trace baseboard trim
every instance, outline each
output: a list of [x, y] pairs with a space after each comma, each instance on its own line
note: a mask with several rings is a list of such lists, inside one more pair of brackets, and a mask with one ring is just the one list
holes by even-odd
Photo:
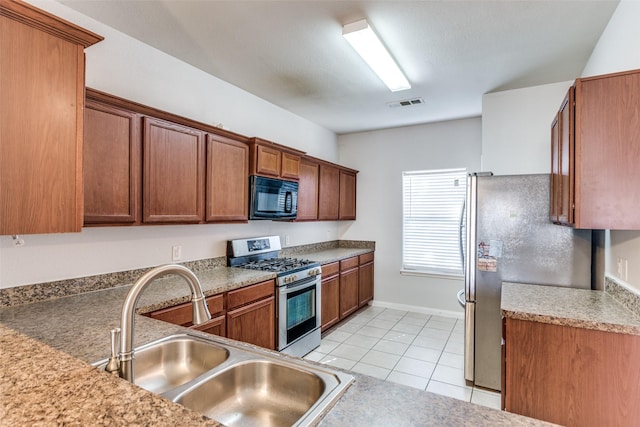
[[425, 307], [402, 304], [395, 303], [382, 301], [373, 300], [369, 304], [375, 307], [380, 307], [393, 309], [405, 311], [409, 311], [416, 312], [433, 315], [437, 315], [449, 317], [454, 317], [460, 319], [464, 319], [464, 313], [454, 311], [429, 308]]

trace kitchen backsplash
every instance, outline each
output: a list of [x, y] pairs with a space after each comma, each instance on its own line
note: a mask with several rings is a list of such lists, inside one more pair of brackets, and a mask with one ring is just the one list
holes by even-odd
[[607, 276], [605, 279], [605, 291], [618, 302], [638, 316], [640, 316], [640, 295], [627, 287], [617, 282], [612, 278]]
[[[0, 289], [0, 307], [5, 307], [32, 303], [115, 287], [129, 285], [133, 283], [142, 275], [154, 267], [152, 267], [83, 277]], [[285, 248], [281, 252], [281, 256], [293, 257], [298, 254], [337, 248], [375, 249], [375, 242], [346, 240], [342, 241], [331, 241]], [[226, 256], [180, 263], [196, 273], [204, 270], [226, 266]]]
[[[4, 307], [32, 303], [94, 291], [131, 284], [153, 267], [82, 277], [15, 287], [0, 289], [0, 307]], [[179, 263], [196, 272], [221, 266], [226, 266], [226, 256], [208, 259]]]

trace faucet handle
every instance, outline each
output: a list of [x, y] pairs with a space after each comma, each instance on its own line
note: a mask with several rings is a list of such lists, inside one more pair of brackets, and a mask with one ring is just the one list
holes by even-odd
[[115, 328], [110, 331], [111, 339], [111, 354], [108, 361], [107, 365], [105, 367], [105, 371], [115, 374], [119, 374], [119, 368], [118, 351], [119, 353], [118, 345], [120, 337], [121, 329], [119, 328]]

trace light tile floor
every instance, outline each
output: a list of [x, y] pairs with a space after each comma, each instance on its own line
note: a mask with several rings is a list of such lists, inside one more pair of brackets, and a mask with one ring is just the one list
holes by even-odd
[[463, 368], [464, 341], [464, 322], [460, 319], [370, 306], [360, 311], [348, 320], [324, 334], [320, 346], [304, 358], [368, 375], [384, 380], [406, 385], [497, 409], [500, 409], [500, 394], [466, 385]]

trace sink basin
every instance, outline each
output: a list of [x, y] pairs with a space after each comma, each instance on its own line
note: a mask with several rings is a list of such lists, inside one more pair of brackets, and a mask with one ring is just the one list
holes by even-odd
[[[229, 358], [229, 350], [195, 336], [179, 334], [170, 336], [135, 349], [134, 358], [134, 383], [145, 389], [158, 394], [177, 387], [190, 381], [221, 364]], [[102, 363], [101, 368], [106, 365]]]
[[245, 426], [292, 426], [315, 404], [324, 393], [326, 386], [325, 381], [316, 373], [268, 360], [255, 360], [240, 363], [204, 380], [178, 397], [174, 401], [216, 420], [228, 426], [240, 425]]
[[[316, 366], [288, 357], [280, 357], [230, 342], [184, 333], [169, 336], [134, 349], [134, 383], [139, 386], [216, 420], [230, 427], [237, 426], [305, 426], [314, 422], [336, 402], [354, 380], [353, 376], [321, 366]], [[108, 361], [104, 360], [93, 364], [103, 370]]]

